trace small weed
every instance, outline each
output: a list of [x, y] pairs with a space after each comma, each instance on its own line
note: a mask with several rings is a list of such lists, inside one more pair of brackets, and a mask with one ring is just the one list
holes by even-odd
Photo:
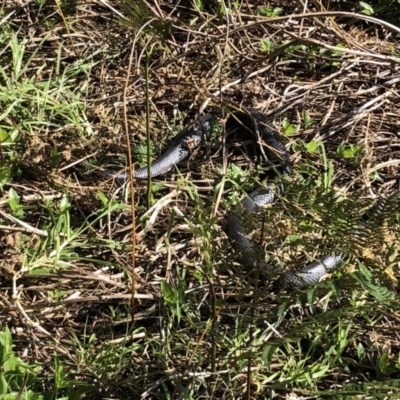
[[195, 0], [195, 4], [196, 8], [200, 10], [201, 11], [205, 10], [204, 9], [204, 5], [203, 0]]
[[337, 154], [345, 159], [355, 159], [356, 163], [358, 162], [360, 157], [362, 156], [364, 149], [364, 147], [351, 144], [350, 142], [347, 146], [345, 142], [341, 142], [338, 147], [337, 150]]
[[[284, 49], [280, 56], [281, 60], [289, 60], [298, 53], [303, 54], [307, 62], [308, 67], [311, 71], [317, 67], [327, 68], [325, 67], [336, 67], [340, 65], [343, 54], [339, 49], [347, 46], [339, 42], [336, 46], [339, 50], [332, 50], [317, 46], [311, 46], [304, 44], [298, 44], [292, 45]], [[286, 46], [286, 43], [280, 44], [275, 44], [268, 38], [260, 40], [261, 47], [264, 52], [269, 53], [280, 48], [282, 46]]]
[[[127, 207], [113, 200], [108, 202], [105, 206], [94, 212], [77, 228], [73, 226], [71, 215], [71, 203], [67, 196], [63, 196], [60, 200], [44, 200], [42, 205], [43, 223], [40, 227], [42, 231], [47, 233], [38, 247], [28, 248], [25, 251], [26, 261], [24, 269], [31, 274], [47, 274], [56, 271], [64, 270], [69, 268], [75, 260], [82, 260], [82, 256], [79, 253], [88, 245], [88, 241], [83, 239], [82, 236], [93, 229], [99, 221], [111, 212]], [[111, 243], [100, 242], [95, 245], [111, 246]], [[100, 193], [100, 197], [105, 202], [105, 195]], [[115, 243], [117, 249], [120, 245]]]
[[315, 125], [315, 121], [311, 118], [308, 111], [307, 110], [303, 110], [302, 115], [304, 122], [304, 129], [308, 129]]
[[223, 132], [223, 128], [222, 124], [221, 124], [216, 121], [215, 121], [211, 124], [211, 128], [208, 132], [207, 130], [207, 140], [213, 143], [217, 142], [220, 139]]
[[0, 397], [3, 399], [15, 399], [19, 398], [27, 400], [61, 399], [62, 395], [68, 394], [68, 399], [78, 400], [82, 398], [85, 394], [90, 393], [93, 389], [85, 383], [73, 380], [70, 376], [65, 374], [63, 368], [56, 354], [55, 356], [54, 383], [52, 394], [38, 392], [38, 387], [40, 387], [40, 375], [43, 366], [24, 363], [20, 358], [15, 356], [12, 350], [12, 339], [10, 331], [7, 327], [3, 332], [0, 332]]
[[[3, 111], [0, 119], [10, 122], [0, 128], [0, 136], [5, 156], [0, 161], [0, 183], [9, 183], [15, 173], [11, 166], [17, 162], [22, 163], [23, 159], [23, 149], [35, 136], [33, 132], [53, 132], [73, 126], [77, 134], [91, 134], [91, 127], [85, 114], [85, 106], [80, 99], [88, 86], [75, 84], [77, 77], [88, 72], [95, 65], [94, 58], [99, 52], [91, 54], [88, 58], [80, 59], [62, 69], [61, 57], [62, 47], [58, 49], [57, 57], [58, 61], [52, 70], [48, 70], [45, 63], [36, 63], [35, 57], [44, 44], [46, 38], [37, 44], [32, 54], [27, 53], [26, 41], [19, 39], [16, 34], [10, 33], [9, 35], [0, 37], [0, 42], [9, 47], [10, 51], [10, 63], [0, 65], [0, 104]], [[54, 166], [58, 166], [64, 157], [54, 146], [50, 152], [50, 158]], [[39, 140], [47, 140], [43, 134]]]
[[164, 281], [161, 282], [161, 293], [166, 304], [171, 312], [177, 319], [178, 325], [180, 321], [183, 313], [188, 310], [188, 306], [185, 302], [185, 294], [184, 296], [185, 289], [184, 280], [184, 276], [178, 278], [179, 280], [177, 287], [171, 286], [168, 282]]
[[[223, 198], [223, 203], [227, 208], [231, 207], [239, 201], [243, 194], [252, 189], [253, 189], [256, 182], [250, 178], [249, 173], [235, 164], [234, 163], [230, 163], [225, 175], [224, 181], [222, 181], [216, 184], [214, 191], [216, 194], [220, 189], [221, 185], [226, 183], [234, 188]], [[217, 173], [218, 171], [221, 175], [223, 171], [217, 168]]]
[[360, 1], [359, 3], [362, 8], [361, 12], [367, 15], [371, 15], [370, 16], [374, 15], [375, 12], [372, 6], [369, 4], [365, 2]]
[[298, 130], [298, 127], [295, 125], [290, 123], [289, 119], [285, 117], [282, 121], [281, 125], [284, 133], [285, 135], [290, 136], [296, 134]]
[[[133, 154], [139, 165], [140, 166], [148, 165], [147, 164], [147, 160], [148, 144], [143, 142], [142, 142], [133, 147]], [[149, 144], [150, 148], [151, 158], [154, 159], [156, 152], [155, 145], [152, 143]]]
[[260, 43], [261, 47], [264, 52], [269, 53], [277, 48], [277, 45], [273, 44], [269, 38], [265, 39], [262, 39]]
[[0, 393], [3, 398], [16, 398], [10, 396], [17, 396], [18, 392], [22, 391], [28, 399], [33, 399], [39, 394], [32, 390], [35, 385], [36, 379], [41, 370], [40, 365], [30, 365], [24, 362], [19, 358], [15, 356], [12, 350], [12, 340], [11, 333], [7, 327], [3, 332], [0, 332], [0, 378], [1, 386]]
[[282, 14], [284, 10], [282, 8], [278, 7], [273, 8], [269, 7], [262, 7], [257, 9], [257, 11], [259, 15], [264, 16], [271, 18], [277, 17]]
[[12, 212], [12, 215], [18, 218], [23, 218], [25, 214], [24, 209], [28, 209], [33, 207], [31, 207], [22, 205], [20, 201], [20, 197], [16, 191], [12, 188], [11, 187], [8, 193], [8, 204]]

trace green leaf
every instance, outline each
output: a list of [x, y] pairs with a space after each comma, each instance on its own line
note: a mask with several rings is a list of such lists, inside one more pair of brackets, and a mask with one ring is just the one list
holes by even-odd
[[268, 39], [262, 39], [260, 43], [262, 50], [268, 53], [270, 52], [272, 48], [272, 44], [270, 40], [270, 39], [266, 38]]
[[319, 143], [317, 141], [313, 140], [307, 144], [306, 147], [308, 152], [311, 153], [318, 153], [318, 149]]
[[60, 206], [59, 204], [60, 210], [61, 212], [68, 211], [69, 207], [70, 209], [71, 204], [66, 196], [63, 196], [60, 202]]
[[161, 292], [165, 301], [169, 304], [173, 304], [176, 302], [177, 298], [176, 292], [174, 288], [168, 283], [166, 281], [162, 281], [161, 284]]
[[346, 159], [349, 159], [354, 158], [362, 154], [363, 148], [362, 146], [356, 146], [351, 144], [347, 145], [342, 141], [339, 145], [336, 151], [338, 155]]
[[64, 374], [63, 367], [57, 355], [57, 353], [54, 353], [55, 371], [54, 379], [55, 389], [56, 390], [67, 386], [66, 383]]
[[375, 13], [374, 10], [371, 5], [362, 1], [358, 2], [363, 9], [362, 12], [363, 13], [367, 15], [373, 15]]
[[262, 360], [266, 367], [269, 368], [273, 357], [277, 349], [277, 346], [273, 345], [268, 345], [264, 346], [262, 354]]
[[272, 18], [276, 17], [283, 13], [283, 8], [279, 7], [272, 8], [270, 7], [263, 7], [258, 9], [258, 14], [264, 16]]
[[12, 342], [11, 333], [7, 326], [4, 332], [0, 332], [0, 365], [5, 363], [6, 360], [11, 356], [12, 352]]
[[[343, 52], [339, 50], [338, 51], [334, 51], [334, 49], [331, 53], [331, 56], [340, 58], [341, 57], [343, 56]], [[342, 49], [347, 48], [347, 45], [343, 43], [338, 43], [335, 47], [339, 49]]]
[[365, 359], [366, 355], [364, 347], [361, 342], [360, 342], [357, 347], [357, 354], [360, 361], [363, 361]]
[[62, 299], [65, 294], [67, 293], [67, 291], [59, 290], [55, 290], [53, 291], [49, 291], [49, 296], [50, 296], [56, 300], [58, 300]]
[[367, 280], [370, 281], [372, 279], [372, 275], [368, 268], [366, 268], [364, 264], [360, 262], [359, 261], [358, 266], [360, 271]]
[[313, 379], [317, 379], [322, 377], [326, 375], [327, 372], [330, 367], [329, 364], [328, 365], [322, 366], [320, 366], [318, 371], [312, 373], [312, 377]]
[[304, 120], [304, 125], [306, 130], [307, 129], [311, 127], [315, 124], [315, 122], [310, 116], [308, 111], [303, 109], [302, 116]]
[[290, 242], [296, 242], [302, 239], [302, 236], [300, 235], [292, 234], [287, 236], [287, 240]]
[[7, 358], [7, 360], [3, 363], [2, 367], [4, 371], [7, 375], [9, 375], [16, 370], [16, 361], [17, 361], [13, 355], [12, 355]]
[[50, 155], [52, 163], [53, 166], [55, 167], [59, 166], [63, 159], [63, 154], [58, 151], [57, 147], [52, 147], [50, 151]]
[[151, 189], [153, 193], [157, 192], [161, 190], [165, 187], [164, 183], [155, 183], [157, 184], [153, 184]]
[[3, 146], [6, 146], [11, 143], [8, 142], [12, 142], [11, 138], [9, 134], [9, 133], [4, 130], [0, 128], [0, 142], [1, 142]]
[[98, 189], [97, 194], [97, 196], [102, 203], [103, 206], [106, 206], [108, 203], [108, 199], [106, 195], [100, 191]]
[[183, 284], [180, 284], [178, 288], [174, 288], [165, 281], [161, 281], [161, 292], [165, 301], [169, 307], [171, 312], [176, 316], [179, 322], [180, 322], [182, 314], [181, 312], [184, 299], [184, 289]]
[[7, 382], [3, 373], [1, 373], [0, 376], [0, 395], [3, 396], [8, 392], [8, 386]]
[[294, 134], [297, 132], [297, 128], [295, 125], [291, 124], [287, 118], [284, 118], [282, 121], [282, 126], [285, 134], [289, 136]]
[[12, 177], [11, 170], [9, 166], [3, 165], [0, 161], [0, 189], [1, 189], [3, 184], [6, 184], [11, 182], [12, 181]]
[[30, 269], [30, 274], [33, 275], [46, 275], [50, 273], [50, 269], [49, 268], [45, 268], [41, 267], [42, 268], [35, 268], [31, 270]]
[[384, 352], [380, 357], [378, 362], [378, 366], [379, 370], [382, 374], [388, 375], [394, 372], [395, 372], [395, 370], [394, 366], [391, 365], [388, 352]]
[[355, 276], [356, 278], [366, 291], [377, 300], [380, 302], [384, 302], [389, 301], [395, 298], [395, 293], [384, 286], [382, 286], [375, 282], [373, 276], [370, 271], [366, 268], [364, 264], [358, 261], [359, 272], [363, 275], [358, 278]]
[[11, 187], [8, 193], [8, 204], [10, 207], [12, 211], [14, 216], [18, 217], [22, 217], [24, 214], [22, 207], [20, 204], [20, 197], [16, 191], [12, 188]]

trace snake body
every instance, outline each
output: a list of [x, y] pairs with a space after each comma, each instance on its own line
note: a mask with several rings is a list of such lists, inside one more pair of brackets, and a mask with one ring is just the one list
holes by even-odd
[[[247, 214], [253, 214], [263, 207], [274, 202], [276, 196], [274, 190], [270, 187], [257, 188], [241, 201], [228, 215], [228, 235], [234, 243], [237, 250], [242, 256], [243, 263], [251, 267], [260, 263], [255, 244], [248, 236], [245, 227]], [[271, 128], [271, 120], [258, 110], [251, 110], [251, 115], [253, 122], [258, 131], [262, 143], [266, 145], [267, 151], [267, 155], [270, 160], [278, 160], [282, 166], [281, 166], [282, 175], [290, 175], [291, 171], [289, 154], [282, 142], [279, 133]], [[291, 272], [286, 272], [282, 275], [282, 279], [286, 284], [299, 287], [314, 284], [318, 282], [330, 272], [339, 266], [344, 259], [344, 255], [332, 255], [323, 256], [320, 260], [307, 265], [297, 273]], [[274, 267], [262, 261], [261, 266], [273, 270]], [[285, 189], [279, 185], [278, 192], [282, 193]]]
[[[210, 114], [206, 114], [196, 120], [194, 124], [182, 131], [173, 141], [167, 151], [150, 165], [150, 173], [153, 178], [166, 173], [176, 165], [187, 158], [195, 147], [199, 145], [205, 132], [209, 131], [211, 127], [212, 117]], [[138, 179], [147, 179], [149, 174], [149, 167], [143, 167], [135, 170], [134, 178]], [[129, 176], [129, 174], [125, 172], [116, 174], [115, 171], [110, 170], [106, 170], [105, 173], [106, 176], [115, 178], [119, 180], [126, 180]]]
[[[228, 235], [237, 250], [241, 255], [243, 265], [254, 267], [259, 261], [255, 243], [247, 237], [248, 233], [245, 228], [244, 215], [253, 214], [262, 207], [273, 202], [275, 198], [275, 193], [271, 187], [257, 189], [252, 192], [239, 203], [228, 215]], [[200, 144], [203, 134], [210, 130], [213, 117], [209, 114], [205, 114], [197, 119], [194, 124], [184, 130], [179, 134], [165, 153], [151, 164], [150, 168], [144, 167], [136, 170], [134, 177], [138, 179], [148, 179], [149, 168], [152, 177], [162, 175], [189, 156], [193, 148]], [[279, 133], [272, 129], [269, 119], [262, 113], [252, 109], [250, 113], [254, 129], [259, 132], [259, 137], [262, 143], [266, 145], [268, 159], [278, 160], [281, 165], [283, 175], [289, 175], [291, 171], [289, 155], [280, 138]], [[344, 259], [343, 255], [332, 255], [323, 256], [320, 260], [308, 265], [298, 272], [285, 272], [282, 276], [284, 282], [289, 285], [300, 287], [317, 283], [324, 276], [339, 266]], [[117, 174], [113, 171], [107, 170], [105, 175], [124, 180], [128, 178], [128, 173]], [[264, 262], [260, 264], [269, 269], [274, 268]], [[283, 193], [283, 186], [279, 190]]]

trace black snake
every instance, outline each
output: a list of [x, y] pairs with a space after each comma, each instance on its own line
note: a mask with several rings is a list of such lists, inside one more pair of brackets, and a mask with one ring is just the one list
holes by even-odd
[[[254, 266], [258, 261], [256, 246], [247, 235], [243, 220], [243, 209], [248, 214], [253, 214], [261, 207], [273, 202], [275, 198], [275, 191], [268, 187], [257, 189], [244, 198], [228, 215], [228, 235], [233, 242], [236, 249], [242, 256], [243, 263], [247, 266]], [[172, 143], [168, 150], [159, 158], [151, 164], [150, 169], [151, 176], [155, 177], [165, 173], [177, 164], [188, 157], [194, 148], [200, 144], [203, 134], [210, 130], [213, 119], [211, 114], [205, 114], [197, 119], [192, 125], [181, 132]], [[289, 175], [291, 170], [290, 165], [289, 155], [277, 132], [271, 128], [269, 119], [262, 113], [253, 109], [250, 113], [255, 130], [259, 132], [260, 140], [266, 145], [268, 158], [278, 158], [282, 166], [283, 175]], [[319, 282], [321, 278], [339, 266], [344, 259], [342, 254], [323, 256], [320, 260], [308, 265], [298, 272], [285, 272], [282, 276], [285, 283], [298, 287], [313, 284]], [[128, 178], [128, 173], [118, 173], [106, 169], [105, 176], [123, 180]], [[135, 170], [134, 178], [139, 179], [147, 179], [149, 169], [146, 167]], [[274, 268], [262, 261], [261, 265], [270, 269]]]

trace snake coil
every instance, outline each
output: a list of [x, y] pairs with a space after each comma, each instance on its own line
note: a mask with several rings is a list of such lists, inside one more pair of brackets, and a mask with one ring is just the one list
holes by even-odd
[[[235, 248], [240, 254], [245, 266], [254, 266], [258, 259], [255, 244], [248, 238], [243, 219], [243, 209], [248, 214], [253, 214], [262, 207], [273, 202], [275, 198], [275, 193], [271, 187], [259, 188], [252, 192], [239, 203], [228, 215], [228, 235], [233, 242]], [[175, 139], [165, 153], [151, 164], [149, 168], [145, 167], [135, 170], [135, 179], [148, 179], [149, 169], [152, 177], [162, 175], [189, 156], [193, 148], [200, 144], [203, 134], [210, 130], [213, 118], [210, 113], [201, 116], [189, 127], [183, 130]], [[289, 155], [282, 142], [279, 134], [271, 128], [271, 122], [264, 114], [256, 110], [251, 110], [250, 114], [252, 119], [255, 130], [259, 132], [259, 137], [262, 143], [266, 145], [268, 158], [279, 160], [282, 165], [282, 173], [288, 176], [291, 172]], [[338, 267], [345, 258], [342, 254], [333, 254], [324, 256], [319, 260], [304, 267], [298, 272], [286, 272], [281, 276], [286, 284], [299, 287], [314, 284], [320, 281], [322, 277]], [[106, 170], [104, 175], [121, 180], [128, 179], [128, 173], [116, 173], [110, 170]], [[267, 268], [272, 269], [267, 263], [261, 263]]]

